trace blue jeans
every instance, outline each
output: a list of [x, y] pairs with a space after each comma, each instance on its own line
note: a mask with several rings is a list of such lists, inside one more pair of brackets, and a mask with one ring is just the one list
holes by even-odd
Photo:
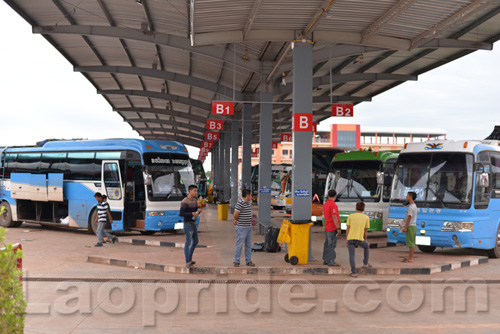
[[336, 256], [335, 247], [336, 249], [337, 241], [337, 231], [332, 231], [330, 232], [325, 232], [325, 240], [323, 254], [323, 263], [326, 264], [331, 265], [335, 264]]
[[106, 224], [107, 223], [99, 222], [98, 223], [97, 234], [98, 240], [98, 244], [103, 244], [103, 235], [113, 240], [114, 236], [105, 231], [104, 228]]
[[366, 241], [356, 240], [348, 240], [347, 242], [347, 246], [349, 253], [349, 260], [352, 274], [357, 274], [357, 271], [355, 261], [355, 250], [356, 246], [360, 246], [360, 247], [364, 248], [364, 256], [363, 265], [367, 265], [369, 261], [369, 246], [367, 242]]
[[198, 243], [198, 237], [197, 228], [195, 224], [185, 223], [184, 224], [185, 242], [184, 251], [186, 262], [187, 263], [191, 262], [194, 251]]
[[235, 250], [235, 258], [234, 263], [240, 263], [241, 251], [244, 242], [245, 251], [244, 249], [246, 263], [251, 262], [252, 250], [251, 251], [252, 235], [252, 227], [242, 227], [236, 226], [237, 234], [237, 238]]

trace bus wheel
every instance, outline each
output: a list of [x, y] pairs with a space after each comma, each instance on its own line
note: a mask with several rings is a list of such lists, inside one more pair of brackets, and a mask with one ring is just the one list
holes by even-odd
[[98, 227], [96, 222], [97, 216], [97, 210], [94, 210], [91, 215], [90, 218], [90, 220], [88, 224], [88, 233], [97, 235], [97, 227]]
[[6, 202], [2, 202], [0, 207], [3, 207], [2, 213], [0, 216], [0, 226], [3, 227], [15, 227], [16, 222], [12, 222], [12, 214], [10, 205]]
[[437, 248], [434, 246], [429, 246], [421, 245], [417, 245], [418, 249], [424, 253], [430, 253], [435, 252], [433, 251]]
[[495, 245], [495, 247], [489, 250], [488, 251], [488, 256], [491, 258], [499, 258], [500, 256], [500, 224], [497, 229]]

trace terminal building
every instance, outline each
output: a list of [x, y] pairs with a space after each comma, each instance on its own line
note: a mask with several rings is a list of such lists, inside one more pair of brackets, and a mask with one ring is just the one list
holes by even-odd
[[[357, 150], [366, 150], [371, 149], [375, 151], [390, 150], [400, 150], [405, 143], [439, 139], [446, 140], [446, 131], [438, 128], [429, 128], [423, 129], [413, 128], [367, 127], [356, 124], [328, 124], [330, 125], [319, 126], [313, 137], [312, 148], [339, 148]], [[272, 164], [292, 164], [293, 153], [292, 142], [275, 143], [275, 147], [272, 151]], [[252, 144], [252, 166], [259, 164], [259, 144]], [[241, 159], [242, 151], [241, 146], [239, 148], [239, 158]]]

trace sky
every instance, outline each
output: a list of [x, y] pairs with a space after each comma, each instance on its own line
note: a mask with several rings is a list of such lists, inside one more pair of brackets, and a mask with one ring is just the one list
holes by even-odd
[[[68, 61], [40, 35], [31, 33], [31, 26], [1, 0], [0, 3], [0, 146], [11, 145], [30, 145], [48, 138], [86, 138], [90, 139], [109, 138], [141, 138], [138, 134], [119, 116], [89, 82], [79, 73], [74, 72]], [[353, 118], [331, 118], [320, 124], [320, 129], [327, 124], [360, 124], [362, 132], [364, 127], [380, 127], [425, 129], [432, 128], [445, 129], [448, 139], [483, 139], [491, 133], [495, 124], [499, 124], [500, 90], [498, 82], [500, 75], [500, 43], [491, 51], [479, 51], [419, 76], [418, 81], [410, 81], [373, 98], [371, 102], [355, 106]], [[191, 158], [197, 158], [199, 149], [188, 146]], [[205, 163], [205, 169], [210, 169], [210, 154]]]

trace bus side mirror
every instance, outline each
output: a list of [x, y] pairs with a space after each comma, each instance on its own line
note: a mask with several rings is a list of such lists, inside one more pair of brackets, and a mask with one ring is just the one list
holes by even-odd
[[377, 180], [377, 184], [380, 185], [384, 185], [384, 179], [385, 177], [384, 172], [382, 172], [378, 171], [376, 175]]
[[489, 186], [489, 174], [484, 172], [480, 174], [479, 179], [479, 186], [483, 188], [488, 188]]
[[151, 185], [151, 175], [147, 174], [148, 173], [143, 173], [144, 183], [146, 185]]

